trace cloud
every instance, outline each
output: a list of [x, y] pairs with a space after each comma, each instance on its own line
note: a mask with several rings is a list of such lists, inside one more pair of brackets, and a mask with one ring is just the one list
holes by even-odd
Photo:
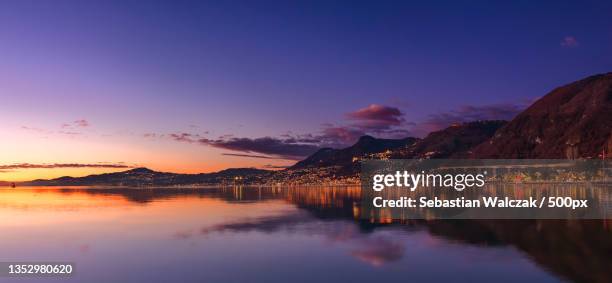
[[70, 163], [63, 163], [43, 164], [21, 163], [15, 163], [17, 164], [4, 165], [0, 165], [0, 170], [28, 169], [44, 169], [67, 168], [133, 168], [133, 166], [126, 165], [122, 163], [98, 163], [92, 164]]
[[30, 131], [43, 133], [47, 133], [48, 131], [45, 130], [40, 128], [24, 126], [21, 126], [21, 129], [24, 130]]
[[243, 153], [241, 154], [226, 153], [222, 155], [257, 158], [300, 160], [324, 147], [340, 148], [352, 145], [363, 135], [372, 134], [384, 138], [404, 138], [410, 135], [409, 130], [398, 127], [404, 125], [403, 113], [397, 108], [375, 104], [345, 114], [352, 124], [345, 125], [323, 124], [321, 130], [314, 133], [300, 134], [286, 133], [277, 137], [261, 137], [257, 138], [237, 137], [230, 134], [221, 136], [216, 139], [203, 138], [199, 135], [186, 132], [169, 134], [168, 136], [175, 141], [190, 143], [195, 143]]
[[263, 169], [285, 169], [291, 167], [289, 166], [275, 165], [267, 164], [260, 167]]
[[76, 120], [70, 123], [64, 123], [59, 126], [63, 129], [80, 128], [82, 128], [89, 127], [90, 125], [89, 121], [85, 119], [78, 119], [80, 120]]
[[483, 120], [511, 120], [528, 106], [522, 103], [517, 104], [507, 103], [497, 104], [478, 106], [462, 106], [457, 109], [447, 112], [432, 114], [423, 122], [415, 126], [412, 130], [419, 135], [425, 135], [433, 131], [436, 131], [447, 127], [456, 123], [462, 123]]
[[67, 131], [59, 131], [58, 133], [63, 135], [74, 136], [82, 135], [83, 134], [79, 132]]
[[268, 159], [278, 159], [299, 160], [315, 152], [322, 147], [343, 147], [352, 144], [361, 136], [365, 134], [363, 131], [357, 129], [340, 127], [323, 128], [318, 134], [306, 134], [300, 135], [284, 134], [277, 137], [262, 137], [258, 138], [236, 137], [232, 135], [225, 135], [221, 136], [216, 139], [203, 138], [197, 134], [185, 133], [178, 133], [167, 135], [174, 141], [189, 143], [194, 143], [242, 153], [222, 153], [222, 155], [229, 156]]
[[151, 139], [162, 138], [166, 136], [164, 134], [150, 133], [145, 133], [141, 135], [145, 138]]
[[253, 158], [270, 159], [280, 159], [276, 157], [274, 157], [261, 155], [243, 154], [221, 153], [223, 154], [221, 155], [227, 156], [244, 157]]
[[379, 138], [390, 138], [395, 139], [413, 136], [423, 136], [431, 132], [445, 128], [454, 123], [462, 123], [480, 120], [510, 120], [527, 106], [530, 101], [525, 103], [511, 103], [476, 106], [462, 106], [457, 109], [447, 112], [432, 114], [421, 123], [407, 122], [404, 118], [404, 113], [397, 108], [375, 104], [347, 113], [346, 116], [352, 123], [339, 125], [330, 123], [323, 124], [318, 132], [302, 134], [296, 134], [288, 132], [277, 137], [261, 137], [257, 138], [239, 137], [230, 134], [221, 136], [216, 139], [202, 138], [201, 135], [183, 132], [166, 135], [175, 141], [199, 144], [232, 151], [239, 153], [223, 153], [221, 155], [251, 158], [301, 160], [323, 147], [342, 148], [354, 144], [361, 136], [370, 134]]
[[361, 129], [378, 130], [384, 130], [392, 127], [401, 125], [404, 121], [403, 116], [404, 115], [398, 108], [374, 104], [368, 105], [370, 106], [345, 114], [349, 119], [355, 121], [354, 126]]
[[45, 129], [36, 127], [26, 126], [25, 125], [21, 126], [21, 129], [27, 131], [34, 132], [46, 135], [61, 135], [73, 137], [84, 135], [85, 134], [79, 130], [82, 128], [86, 128], [91, 126], [88, 120], [82, 119], [68, 123], [64, 123], [59, 126], [59, 129]]
[[318, 144], [322, 147], [342, 148], [353, 144], [362, 136], [370, 134], [380, 138], [388, 138], [392, 139], [405, 138], [413, 135], [413, 131], [403, 128], [395, 127], [384, 129], [378, 129], [374, 130], [370, 129], [365, 129], [351, 125], [346, 126], [332, 126], [323, 128], [320, 134], [312, 137], [318, 141]]
[[[197, 141], [201, 144], [234, 151], [243, 152], [246, 154], [232, 154], [226, 153], [222, 155], [262, 158], [299, 160], [310, 155], [323, 147], [342, 148], [353, 144], [362, 136], [366, 134], [366, 132], [350, 126], [324, 127], [319, 133], [298, 135], [285, 134], [278, 137], [246, 138], [230, 137], [221, 137], [215, 140], [203, 138]], [[384, 133], [396, 133], [395, 130], [389, 130]], [[250, 153], [263, 154], [268, 156], [256, 155]]]
[[[258, 138], [236, 137], [231, 134], [222, 135], [216, 139], [203, 138], [201, 135], [185, 132], [169, 134], [166, 136], [177, 142], [194, 143], [243, 153], [222, 153], [222, 155], [231, 156], [252, 158], [271, 159], [281, 159], [298, 160], [311, 154], [319, 149], [319, 140], [310, 135], [297, 136], [285, 135], [281, 135], [281, 137], [264, 137]], [[144, 136], [150, 138], [164, 136], [150, 133]]]
[[[196, 143], [205, 135], [210, 134], [208, 133], [210, 132], [206, 131], [202, 135], [193, 133], [185, 132], [172, 133], [167, 135], [161, 134], [155, 134], [153, 133], [145, 134], [145, 137], [150, 137], [148, 138], [155, 137], [163, 137], [167, 136], [172, 139], [179, 142]], [[226, 135], [222, 137], [225, 137], [229, 135]]]
[[90, 124], [87, 120], [83, 119], [78, 120], [74, 121], [74, 125], [78, 127], [89, 127], [90, 125]]
[[353, 143], [360, 137], [366, 134], [363, 130], [357, 128], [346, 126], [330, 126], [332, 127], [327, 127], [322, 130], [322, 134], [317, 136], [317, 138], [320, 142], [320, 143], [326, 147], [339, 147], [347, 145]]
[[[198, 139], [202, 138], [202, 135], [194, 133], [186, 132], [177, 132], [168, 134], [151, 132], [148, 132], [141, 134], [142, 137], [148, 139], [156, 139], [169, 138], [175, 141], [182, 142], [191, 143], [195, 143], [199, 140]], [[209, 134], [207, 130], [204, 134], [204, 135]]]
[[361, 136], [371, 134], [381, 138], [404, 138], [411, 135], [411, 131], [402, 127], [412, 125], [403, 119], [404, 113], [398, 108], [376, 104], [372, 104], [368, 106], [345, 114], [351, 123], [338, 125], [328, 123], [322, 124], [322, 128], [319, 133], [313, 134], [302, 135], [300, 140], [318, 144], [321, 147], [326, 147], [339, 148], [349, 146], [355, 143]]
[[255, 138], [242, 138], [230, 137], [232, 138], [216, 139], [217, 140], [202, 138], [197, 141], [201, 144], [208, 145], [218, 148], [242, 152], [249, 153], [256, 153], [277, 156], [286, 159], [298, 160], [313, 153], [320, 148], [319, 146], [306, 143], [301, 143], [297, 140], [290, 138], [285, 139], [269, 137]]
[[169, 135], [169, 137], [176, 141], [182, 142], [193, 143], [197, 142], [197, 141], [200, 136], [196, 134], [187, 133], [183, 132], [184, 133], [173, 133]]
[[560, 44], [562, 47], [571, 48], [577, 47], [579, 44], [575, 37], [571, 36], [565, 36], [560, 43]]

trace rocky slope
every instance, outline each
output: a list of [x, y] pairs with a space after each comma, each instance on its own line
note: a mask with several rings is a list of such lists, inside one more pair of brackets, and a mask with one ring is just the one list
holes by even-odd
[[419, 140], [413, 144], [406, 147], [400, 148], [394, 151], [390, 158], [401, 159], [424, 158], [464, 158], [468, 156], [472, 148], [482, 143], [492, 137], [494, 133], [506, 123], [506, 121], [495, 120], [493, 121], [477, 121], [466, 123], [453, 125], [445, 129], [431, 133], [423, 139]]
[[472, 157], [481, 158], [599, 158], [604, 150], [609, 158], [612, 150], [612, 73], [592, 76], [556, 89], [540, 99], [506, 125], [496, 132], [493, 138], [473, 149]]
[[360, 157], [369, 154], [373, 154], [395, 149], [412, 144], [419, 139], [410, 137], [403, 139], [380, 139], [365, 135], [361, 137], [355, 145], [342, 149], [337, 149], [325, 148], [318, 151], [304, 160], [300, 161], [289, 169], [299, 169], [332, 166], [351, 166], [353, 163], [353, 158]]

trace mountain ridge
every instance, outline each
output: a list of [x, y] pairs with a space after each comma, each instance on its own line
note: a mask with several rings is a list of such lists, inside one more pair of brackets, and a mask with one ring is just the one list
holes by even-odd
[[21, 186], [136, 186], [163, 186], [186, 185], [202, 185], [240, 182], [245, 183], [258, 181], [262, 178], [271, 173], [273, 171], [253, 168], [231, 168], [211, 173], [200, 173], [188, 174], [161, 172], [155, 171], [144, 167], [140, 167], [124, 171], [111, 173], [94, 174], [81, 177], [75, 177], [65, 176], [48, 180], [40, 179], [17, 183]]
[[556, 88], [535, 102], [496, 132], [490, 140], [475, 147], [471, 156], [473, 158], [560, 158], [564, 159], [585, 158], [599, 158], [603, 152], [607, 152], [607, 157], [611, 157], [612, 145], [612, 72], [588, 77]]
[[507, 123], [507, 121], [499, 120], [481, 120], [470, 122], [455, 124], [443, 129], [432, 132], [424, 138], [417, 141], [409, 147], [399, 149], [394, 151], [390, 158], [395, 159], [434, 158], [466, 158], [470, 153], [471, 149], [492, 137], [496, 131]]
[[[422, 139], [411, 137], [400, 139], [382, 139], [364, 135], [354, 144], [343, 149], [323, 148], [285, 170], [273, 171], [251, 168], [231, 168], [212, 173], [186, 174], [159, 172], [143, 167], [130, 169], [126, 171], [77, 177], [66, 176], [49, 180], [36, 180], [18, 183], [22, 185], [114, 185], [137, 186], [161, 186], [232, 183], [268, 183], [267, 178], [273, 181], [285, 181], [306, 176], [308, 180], [316, 180], [322, 177], [330, 180], [344, 176], [355, 176], [359, 171], [359, 161], [380, 158], [528, 158], [559, 158], [564, 159], [612, 157], [612, 72], [588, 77], [556, 88], [535, 102], [510, 121], [492, 120], [475, 121], [452, 125], [444, 129], [432, 132]], [[11, 182], [0, 182], [1, 186]]]
[[361, 156], [365, 154], [370, 154], [379, 153], [417, 142], [418, 138], [410, 137], [399, 139], [387, 139], [375, 138], [369, 135], [365, 135], [360, 137], [356, 143], [351, 146], [341, 149], [323, 148], [313, 154], [312, 155], [288, 168], [291, 169], [300, 169], [327, 166], [348, 166], [352, 165], [354, 157]]

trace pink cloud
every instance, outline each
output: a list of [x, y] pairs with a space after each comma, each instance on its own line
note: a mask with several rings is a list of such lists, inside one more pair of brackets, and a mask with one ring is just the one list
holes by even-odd
[[366, 129], [387, 129], [393, 126], [398, 126], [403, 123], [403, 113], [398, 108], [374, 104], [372, 104], [367, 107], [345, 114], [350, 119], [356, 121], [355, 126]]
[[575, 37], [571, 36], [565, 36], [561, 42], [560, 45], [564, 47], [571, 48], [577, 47], [579, 44]]
[[75, 126], [80, 127], [89, 127], [90, 125], [90, 123], [88, 121], [84, 119], [82, 119], [74, 121]]

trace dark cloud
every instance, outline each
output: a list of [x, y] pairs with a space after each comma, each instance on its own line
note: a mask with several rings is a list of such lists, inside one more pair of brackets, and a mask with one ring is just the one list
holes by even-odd
[[296, 134], [288, 132], [277, 137], [264, 137], [256, 138], [236, 137], [230, 134], [221, 136], [216, 139], [203, 138], [199, 135], [185, 132], [167, 135], [172, 139], [179, 142], [196, 143], [239, 152], [244, 154], [223, 154], [233, 156], [260, 158], [275, 158], [299, 160], [315, 152], [322, 147], [342, 148], [353, 144], [363, 135], [370, 134], [384, 138], [404, 138], [409, 136], [410, 132], [399, 127], [404, 124], [403, 113], [397, 108], [373, 104], [367, 107], [345, 114], [353, 124], [345, 125], [323, 124], [321, 129], [318, 133]]
[[196, 134], [186, 133], [173, 133], [169, 135], [169, 137], [176, 141], [183, 142], [192, 143], [197, 142], [197, 141], [200, 136]]
[[313, 153], [320, 148], [319, 146], [306, 143], [301, 143], [293, 138], [285, 139], [269, 137], [255, 138], [240, 138], [230, 137], [232, 138], [218, 139], [208, 139], [204, 138], [197, 141], [201, 144], [208, 145], [218, 148], [249, 153], [256, 153], [277, 156], [286, 159], [298, 160]]
[[352, 145], [363, 135], [372, 135], [381, 138], [387, 138], [394, 139], [405, 138], [413, 135], [412, 131], [402, 128], [396, 127], [385, 129], [369, 130], [351, 126], [335, 126], [322, 129], [321, 134], [313, 137], [318, 140], [321, 147], [325, 147], [340, 148]]
[[317, 138], [326, 147], [342, 147], [353, 143], [357, 140], [362, 136], [366, 134], [363, 130], [347, 126], [338, 126], [334, 127], [327, 127], [322, 130], [322, 134], [317, 136]]
[[19, 163], [18, 164], [0, 165], [0, 170], [25, 169], [43, 169], [66, 168], [132, 168], [135, 166], [129, 166], [122, 163], [117, 163], [113, 164], [109, 163], [84, 164], [76, 163], [65, 163], [43, 164]]
[[430, 115], [427, 119], [418, 125], [412, 122], [407, 122], [403, 119], [404, 114], [397, 108], [376, 104], [345, 114], [352, 123], [347, 125], [323, 124], [321, 129], [318, 133], [298, 134], [288, 132], [277, 137], [264, 137], [256, 138], [236, 137], [230, 134], [222, 136], [216, 139], [203, 138], [199, 135], [185, 132], [167, 135], [172, 139], [179, 142], [196, 143], [222, 149], [234, 151], [240, 153], [226, 153], [222, 155], [252, 158], [300, 160], [324, 147], [341, 148], [353, 145], [362, 135], [371, 135], [381, 138], [404, 138], [412, 136], [423, 136], [432, 131], [443, 129], [454, 123], [462, 123], [480, 120], [509, 120], [524, 109], [527, 104], [511, 104], [510, 103], [479, 106], [464, 106], [452, 111]]
[[409, 123], [404, 120], [402, 111], [394, 107], [373, 104], [345, 115], [354, 123], [346, 125], [323, 124], [321, 132], [297, 135], [289, 132], [277, 137], [265, 137], [257, 138], [235, 137], [231, 135], [225, 135], [215, 139], [201, 138], [200, 135], [183, 132], [168, 135], [175, 141], [191, 143], [197, 143], [223, 149], [241, 152], [236, 154], [228, 153], [223, 155], [254, 158], [275, 158], [297, 160], [304, 158], [324, 147], [340, 148], [352, 145], [362, 136], [369, 134], [381, 138], [405, 138], [411, 136], [425, 135], [430, 132], [445, 128], [454, 123], [461, 123], [482, 120], [509, 120], [526, 107], [522, 104], [499, 104], [480, 106], [464, 106], [452, 111], [430, 115], [422, 124]]
[[[203, 135], [187, 132], [177, 132], [168, 134], [151, 132], [148, 132], [141, 135], [141, 136], [148, 139], [154, 139], [169, 138], [175, 141], [181, 142], [192, 143], [196, 143], [199, 139], [203, 137]], [[202, 133], [205, 135], [209, 133], [206, 131]]]
[[274, 157], [261, 155], [243, 154], [221, 153], [223, 154], [221, 155], [228, 156], [244, 157], [253, 158], [270, 159], [280, 159], [276, 157]]
[[[199, 143], [219, 148], [247, 153], [245, 154], [223, 154], [226, 155], [262, 158], [277, 158], [295, 160], [299, 160], [315, 152], [319, 149], [325, 147], [340, 148], [352, 145], [362, 136], [369, 133], [358, 128], [349, 126], [324, 127], [319, 133], [313, 134], [304, 134], [300, 135], [284, 134], [279, 137], [245, 138], [229, 137], [230, 138], [221, 137], [215, 140], [211, 139], [202, 139], [198, 140]], [[378, 132], [377, 136], [391, 138], [408, 136], [408, 131], [400, 129], [390, 129]], [[267, 156], [254, 155], [249, 153], [263, 154]]]
[[478, 106], [463, 106], [449, 112], [433, 114], [428, 117], [424, 122], [419, 124], [414, 127], [413, 131], [421, 135], [425, 135], [430, 132], [442, 129], [456, 123], [462, 123], [483, 120], [510, 120], [527, 107], [527, 104], [520, 103], [516, 104], [506, 103], [504, 104], [498, 104]]
[[262, 169], [285, 169], [291, 167], [289, 166], [285, 166], [275, 165], [267, 164], [262, 166]]
[[404, 115], [398, 108], [374, 104], [372, 104], [367, 107], [346, 114], [347, 117], [355, 122], [353, 126], [360, 129], [378, 131], [388, 129], [392, 127], [399, 126], [404, 122], [403, 115]]

